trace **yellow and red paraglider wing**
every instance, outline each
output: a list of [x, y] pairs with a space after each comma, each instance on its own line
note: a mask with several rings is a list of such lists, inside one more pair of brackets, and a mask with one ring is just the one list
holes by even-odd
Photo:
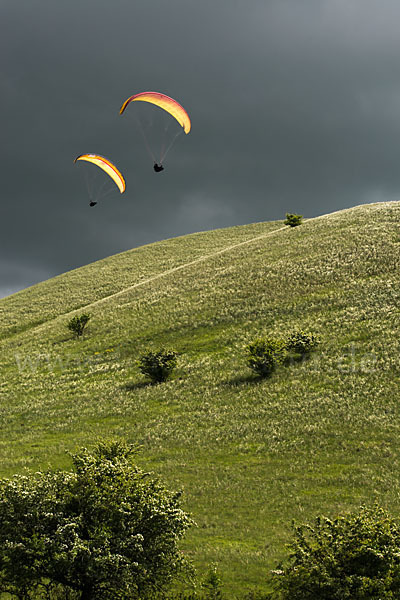
[[165, 110], [173, 116], [183, 128], [186, 134], [188, 134], [191, 128], [191, 123], [189, 115], [183, 107], [175, 100], [164, 94], [156, 92], [143, 92], [138, 94], [137, 94], [130, 97], [124, 102], [120, 110], [120, 114], [122, 114], [128, 105], [133, 101], [143, 101], [151, 103]]
[[102, 156], [94, 154], [84, 154], [77, 157], [74, 162], [76, 163], [79, 160], [87, 161], [96, 165], [108, 174], [111, 179], [115, 182], [119, 189], [122, 194], [125, 190], [125, 182], [124, 178], [121, 173], [112, 162]]

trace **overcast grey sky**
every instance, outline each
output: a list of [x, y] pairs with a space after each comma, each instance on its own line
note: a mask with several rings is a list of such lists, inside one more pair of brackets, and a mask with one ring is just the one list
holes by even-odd
[[[52, 276], [145, 243], [207, 229], [283, 218], [286, 211], [312, 216], [363, 203], [400, 199], [400, 2], [396, 0], [67, 0], [0, 0], [0, 134], [1, 210], [0, 297]], [[178, 100], [191, 115], [192, 132], [180, 135], [166, 157], [164, 172], [156, 174], [132, 115], [139, 103], [134, 104], [120, 117], [119, 108], [128, 96], [146, 90], [161, 91]], [[127, 189], [124, 195], [116, 194], [90, 209], [81, 167], [72, 163], [77, 154], [96, 152], [114, 161], [126, 177]]]

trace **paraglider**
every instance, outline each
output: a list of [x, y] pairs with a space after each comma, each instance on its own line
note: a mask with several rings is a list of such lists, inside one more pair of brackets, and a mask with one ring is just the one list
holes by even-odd
[[[121, 194], [125, 191], [125, 179], [121, 173], [113, 163], [103, 156], [95, 154], [81, 154], [74, 160], [74, 164], [78, 161], [83, 161], [94, 164], [107, 174], [110, 179], [116, 184]], [[90, 197], [89, 206], [93, 207], [97, 204], [97, 200], [102, 193], [104, 196], [104, 190], [107, 180], [101, 184], [101, 188], [94, 193], [92, 192], [94, 191], [88, 183], [88, 189]], [[92, 199], [95, 195], [96, 200]]]
[[190, 117], [184, 108], [175, 100], [164, 94], [156, 92], [141, 92], [130, 97], [121, 105], [120, 114], [122, 115], [128, 105], [134, 101], [143, 101], [151, 103], [165, 110], [173, 116], [183, 128], [186, 134], [190, 133], [191, 125]]
[[[157, 172], [164, 170], [162, 163], [167, 153], [178, 135], [183, 131], [187, 134], [191, 131], [191, 121], [186, 109], [174, 99], [162, 93], [148, 91], [150, 92], [143, 92], [130, 96], [122, 105], [120, 109], [120, 114], [122, 115], [130, 103], [140, 101], [156, 106], [173, 118], [183, 128], [178, 130], [168, 145], [164, 140], [161, 146], [161, 150], [159, 156], [159, 160], [156, 160], [155, 154], [152, 149], [146, 134], [145, 128], [137, 115], [139, 126], [145, 142], [146, 147], [154, 162], [154, 171]], [[164, 135], [166, 134], [169, 124], [164, 127]]]

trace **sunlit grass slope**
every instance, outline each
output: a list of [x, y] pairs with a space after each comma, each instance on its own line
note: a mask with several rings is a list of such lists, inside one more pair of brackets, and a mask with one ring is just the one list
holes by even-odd
[[[226, 590], [242, 591], [257, 586], [268, 590], [268, 573], [284, 555], [292, 518], [305, 521], [320, 513], [333, 515], [341, 510], [378, 500], [400, 517], [400, 394], [399, 324], [400, 315], [400, 203], [379, 203], [346, 210], [306, 221], [300, 228], [286, 228], [282, 222], [262, 223], [196, 234], [145, 246], [72, 271], [0, 301], [1, 421], [1, 474], [8, 476], [24, 468], [69, 467], [67, 452], [105, 436], [120, 436], [143, 445], [140, 465], [161, 475], [172, 488], [184, 487], [186, 506], [198, 524], [187, 536], [183, 545], [202, 573], [214, 561], [223, 573]], [[309, 361], [279, 369], [270, 380], [258, 381], [246, 367], [243, 348], [253, 338], [267, 334], [282, 336], [297, 328], [308, 328], [320, 338], [320, 348]], [[168, 346], [179, 352], [179, 366], [172, 381], [156, 386], [147, 385], [133, 363], [145, 349]], [[65, 326], [72, 314], [92, 314], [84, 339], [74, 341]]]

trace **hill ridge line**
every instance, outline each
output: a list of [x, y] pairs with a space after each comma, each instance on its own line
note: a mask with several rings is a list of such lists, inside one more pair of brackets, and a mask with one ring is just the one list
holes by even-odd
[[[274, 230], [226, 247], [210, 254], [204, 255], [184, 264], [160, 273], [130, 286], [119, 291], [99, 299], [93, 302], [59, 315], [29, 330], [32, 331], [45, 327], [58, 319], [72, 316], [78, 312], [100, 304], [108, 300], [122, 295], [129, 291], [173, 273], [224, 253], [239, 247], [273, 235], [281, 231], [291, 229], [286, 225]], [[334, 214], [349, 210], [357, 207], [353, 207], [349, 209], [342, 209], [307, 219], [304, 223], [328, 217]]]
[[71, 317], [81, 311], [98, 305], [108, 300], [122, 295], [129, 291], [173, 273], [229, 251], [233, 249], [269, 236], [288, 228], [288, 225], [277, 229], [271, 232], [265, 233], [255, 237], [224, 248], [216, 252], [199, 257], [187, 263], [160, 273], [116, 292], [93, 302], [67, 312], [58, 315], [48, 320], [29, 329], [29, 331], [36, 331], [49, 325], [58, 319]]
[[[89, 304], [64, 314], [64, 317], [86, 308], [97, 305], [111, 298], [114, 298], [140, 286], [151, 282], [165, 276], [191, 266], [198, 263], [236, 248], [270, 236], [281, 231], [291, 229], [286, 225], [273, 231], [266, 232], [255, 237], [226, 247], [210, 254], [204, 255], [184, 264], [162, 272], [154, 276], [153, 276], [108, 296], [104, 297]], [[327, 217], [345, 210], [352, 210], [350, 209], [340, 209], [340, 210], [320, 215], [316, 217], [312, 217], [304, 221], [304, 224], [308, 222]]]
[[[54, 318], [56, 319], [61, 316], [66, 317], [75, 313], [83, 309], [98, 305], [112, 298], [115, 298], [131, 290], [183, 269], [219, 255], [246, 244], [249, 244], [260, 239], [270, 236], [280, 231], [287, 229], [287, 226], [283, 226], [271, 232], [265, 233], [255, 237], [226, 247], [217, 251], [197, 258], [189, 262], [159, 273], [112, 294], [99, 299], [93, 302], [58, 316]], [[37, 327], [45, 325], [46, 324], [42, 324]], [[49, 323], [50, 321], [45, 322]]]

